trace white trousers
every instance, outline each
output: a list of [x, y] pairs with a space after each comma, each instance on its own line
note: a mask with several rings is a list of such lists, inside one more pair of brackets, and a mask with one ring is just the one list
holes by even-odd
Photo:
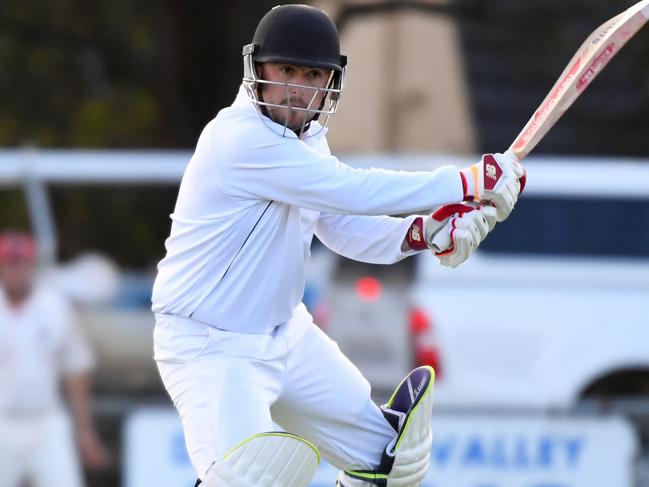
[[214, 328], [190, 319], [166, 315], [157, 315], [154, 336], [155, 357], [162, 380], [181, 417], [189, 456], [201, 480], [213, 462], [222, 457], [238, 443], [255, 434], [276, 430], [275, 422], [288, 432], [299, 435], [315, 444], [328, 462], [341, 469], [372, 469], [377, 467], [383, 450], [394, 436], [394, 432], [370, 397], [370, 385], [353, 364], [342, 354], [337, 345], [316, 326], [304, 306], [299, 305], [292, 319], [277, 328], [273, 335], [239, 334]]
[[35, 487], [82, 487], [81, 470], [79, 465], [70, 420], [63, 411], [57, 411], [34, 417], [0, 416], [0, 487], [17, 487], [29, 478], [29, 485]]

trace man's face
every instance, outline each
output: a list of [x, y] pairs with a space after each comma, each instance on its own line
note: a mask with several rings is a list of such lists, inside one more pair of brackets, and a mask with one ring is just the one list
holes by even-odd
[[13, 258], [0, 262], [0, 283], [8, 295], [17, 298], [23, 298], [28, 295], [31, 290], [35, 266], [33, 259], [19, 258]]
[[260, 79], [282, 83], [288, 83], [298, 85], [303, 85], [303, 87], [273, 85], [261, 83], [262, 96], [265, 102], [280, 105], [291, 105], [292, 107], [309, 108], [309, 111], [297, 110], [291, 110], [286, 108], [266, 107], [269, 114], [274, 121], [296, 131], [301, 129], [303, 125], [311, 121], [316, 114], [314, 110], [318, 110], [327, 92], [316, 90], [327, 86], [331, 74], [328, 70], [275, 63], [260, 63], [258, 67]]

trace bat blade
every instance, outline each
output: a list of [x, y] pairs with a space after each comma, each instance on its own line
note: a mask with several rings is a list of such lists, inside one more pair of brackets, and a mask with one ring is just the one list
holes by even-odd
[[643, 0], [609, 20], [593, 31], [576, 52], [546, 97], [509, 148], [520, 160], [527, 156], [565, 112], [620, 50], [645, 24], [649, 18], [649, 0]]

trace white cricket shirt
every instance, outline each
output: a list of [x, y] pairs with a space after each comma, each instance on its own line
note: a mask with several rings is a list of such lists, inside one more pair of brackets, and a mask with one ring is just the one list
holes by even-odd
[[392, 218], [384, 215], [412, 213], [463, 200], [463, 191], [458, 169], [450, 166], [430, 172], [409, 172], [351, 168], [330, 154], [324, 130], [314, 121], [302, 141], [290, 130], [282, 137], [283, 126], [259, 114], [242, 87], [232, 106], [225, 108], [204, 128], [182, 180], [172, 220], [171, 235], [165, 242], [167, 254], [159, 264], [152, 299], [154, 312], [188, 317], [221, 329], [251, 333], [269, 333], [276, 326], [288, 320], [303, 294], [311, 241], [314, 234], [329, 248], [349, 258], [372, 263], [393, 263], [407, 256], [399, 249], [412, 218]]
[[79, 373], [89, 370], [94, 364], [94, 358], [87, 344], [77, 328], [71, 307], [61, 296], [42, 288], [37, 287], [19, 309], [11, 307], [3, 291], [0, 287], [0, 414], [16, 414], [20, 415], [50, 412], [61, 406], [61, 400], [59, 392], [60, 380], [63, 375]]

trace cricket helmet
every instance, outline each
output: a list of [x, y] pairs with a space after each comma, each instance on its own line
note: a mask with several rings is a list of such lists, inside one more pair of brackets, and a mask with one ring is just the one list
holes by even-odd
[[[243, 47], [244, 76], [243, 83], [250, 99], [258, 108], [262, 114], [267, 115], [266, 107], [273, 107], [314, 112], [313, 120], [317, 120], [321, 114], [326, 116], [323, 126], [327, 123], [329, 116], [335, 113], [343, 89], [347, 59], [340, 51], [340, 44], [338, 32], [334, 23], [326, 13], [312, 6], [291, 4], [273, 7], [261, 20], [255, 31], [252, 42]], [[287, 90], [293, 86], [313, 90], [313, 87], [265, 80], [258, 77], [255, 64], [265, 62], [282, 63], [298, 66], [317, 68], [332, 71], [326, 88], [319, 88], [314, 92], [313, 100], [319, 92], [325, 92], [321, 106], [303, 108], [272, 104], [264, 101], [259, 89], [261, 84], [271, 84], [284, 86]]]

